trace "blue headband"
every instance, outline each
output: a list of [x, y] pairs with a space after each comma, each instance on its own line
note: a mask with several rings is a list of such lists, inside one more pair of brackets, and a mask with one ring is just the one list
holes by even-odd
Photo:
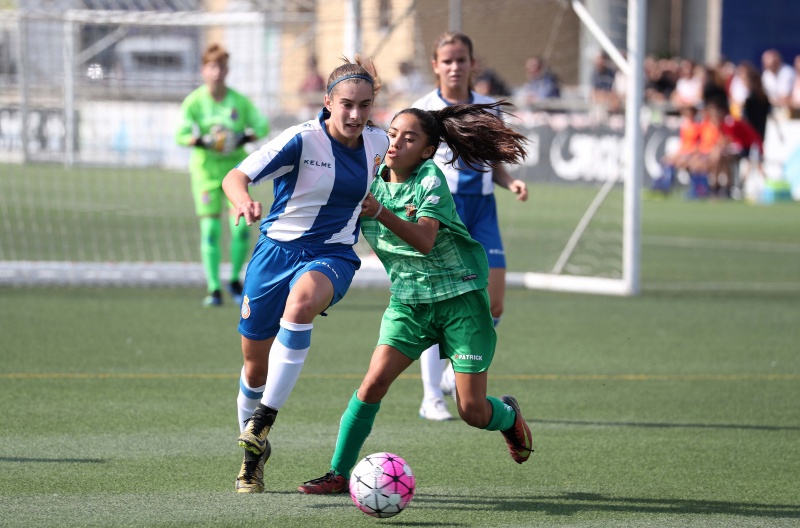
[[362, 79], [367, 81], [374, 86], [374, 80], [369, 76], [365, 74], [355, 73], [357, 74], [352, 74], [346, 75], [336, 80], [327, 87], [327, 93], [330, 94], [335, 85], [343, 81], [356, 78], [358, 79]]

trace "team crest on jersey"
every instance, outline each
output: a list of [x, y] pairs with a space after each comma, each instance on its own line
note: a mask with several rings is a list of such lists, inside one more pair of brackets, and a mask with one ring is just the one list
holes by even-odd
[[231, 112], [231, 119], [235, 121], [238, 119], [238, 110], [234, 108]]
[[420, 184], [424, 189], [429, 191], [435, 189], [441, 185], [441, 179], [437, 176], [432, 175], [424, 177], [420, 183]]
[[417, 208], [415, 204], [411, 203], [407, 204], [405, 204], [406, 217], [410, 219], [416, 218], [415, 217], [417, 212]]
[[201, 196], [201, 200], [204, 205], [208, 205], [211, 201], [210, 193], [207, 191], [203, 191]]
[[426, 201], [431, 203], [435, 205], [439, 203], [440, 199], [440, 196], [436, 195], [431, 195], [426, 198]]
[[382, 160], [380, 156], [376, 155], [373, 160], [373, 175], [376, 176], [380, 165]]
[[248, 319], [251, 313], [251, 310], [249, 306], [249, 298], [246, 294], [243, 298], [243, 300], [241, 310], [241, 317], [244, 319]]

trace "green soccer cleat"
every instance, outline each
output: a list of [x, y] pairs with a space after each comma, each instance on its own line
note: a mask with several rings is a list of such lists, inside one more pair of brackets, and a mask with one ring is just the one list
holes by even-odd
[[333, 471], [330, 471], [323, 476], [306, 482], [302, 485], [298, 487], [298, 490], [306, 494], [342, 494], [349, 491], [349, 482], [344, 476], [335, 474]]
[[271, 454], [271, 444], [267, 442], [263, 453], [259, 455], [254, 454], [246, 450], [244, 452], [244, 458], [240, 472], [235, 482], [235, 489], [237, 493], [262, 493], [264, 490], [264, 466]]
[[532, 444], [531, 432], [523, 417], [516, 399], [512, 396], [502, 396], [501, 400], [515, 411], [516, 417], [514, 425], [505, 431], [501, 431], [507, 443], [510, 455], [516, 463], [521, 464], [527, 461], [533, 451]]
[[260, 403], [253, 415], [248, 421], [244, 429], [241, 433], [238, 439], [239, 446], [257, 455], [262, 454], [268, 445], [267, 436], [275, 419], [274, 411], [268, 413], [268, 408]]

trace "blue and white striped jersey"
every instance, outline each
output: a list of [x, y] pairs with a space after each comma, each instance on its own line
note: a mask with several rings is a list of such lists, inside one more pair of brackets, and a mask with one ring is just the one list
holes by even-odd
[[237, 168], [247, 174], [254, 185], [274, 179], [274, 201], [267, 217], [262, 220], [259, 230], [266, 236], [277, 241], [296, 241], [314, 245], [341, 244], [351, 246], [356, 243], [360, 224], [358, 218], [363, 200], [388, 148], [388, 138], [385, 131], [367, 126], [362, 133], [363, 145], [356, 149], [348, 148], [330, 136], [323, 122], [329, 115], [325, 109], [316, 119], [291, 127], [247, 157]]
[[[461, 168], [458, 162], [454, 166], [447, 163], [452, 159], [452, 152], [446, 144], [442, 141], [433, 159], [445, 175], [452, 194], [488, 195], [494, 193], [494, 186], [491, 169], [488, 165], [484, 166], [487, 172], [481, 172], [465, 167]], [[411, 106], [426, 110], [439, 110], [451, 104], [442, 98], [440, 90], [436, 89], [417, 100]], [[471, 91], [468, 103], [487, 104], [497, 102], [493, 98]]]

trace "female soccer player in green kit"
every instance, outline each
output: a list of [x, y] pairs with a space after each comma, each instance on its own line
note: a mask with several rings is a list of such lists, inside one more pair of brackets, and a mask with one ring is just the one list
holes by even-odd
[[[190, 173], [196, 213], [200, 220], [201, 256], [207, 283], [208, 293], [204, 300], [205, 307], [222, 305], [220, 271], [223, 198], [222, 180], [230, 170], [246, 158], [245, 144], [266, 136], [269, 129], [267, 120], [247, 97], [225, 85], [228, 68], [229, 54], [221, 45], [211, 44], [203, 54], [201, 73], [206, 83], [188, 95], [181, 105], [181, 115], [175, 138], [179, 145], [194, 147], [190, 158]], [[235, 304], [242, 304], [242, 288], [239, 275], [250, 253], [248, 225], [243, 222], [236, 226], [236, 217], [230, 214], [231, 245], [230, 249], [231, 275], [227, 288]]]
[[507, 127], [495, 112], [508, 103], [451, 105], [435, 112], [414, 108], [403, 110], [394, 117], [388, 131], [390, 146], [367, 197], [362, 204], [362, 233], [386, 268], [392, 284], [390, 302], [383, 316], [378, 342], [362, 385], [353, 395], [342, 417], [330, 471], [322, 477], [307, 482], [298, 488], [306, 494], [330, 494], [347, 492], [350, 473], [371, 430], [381, 402], [394, 380], [432, 344], [439, 343], [443, 352], [455, 366], [458, 414], [468, 424], [477, 428], [502, 432], [513, 460], [518, 463], [526, 462], [532, 451], [531, 434], [514, 396], [487, 397], [487, 372], [494, 354], [496, 338], [487, 290], [489, 270], [486, 253], [481, 245], [470, 237], [456, 210], [453, 198], [441, 170], [432, 159], [441, 140], [446, 142], [457, 159], [472, 167], [482, 163], [518, 163], [525, 157], [525, 137]]

